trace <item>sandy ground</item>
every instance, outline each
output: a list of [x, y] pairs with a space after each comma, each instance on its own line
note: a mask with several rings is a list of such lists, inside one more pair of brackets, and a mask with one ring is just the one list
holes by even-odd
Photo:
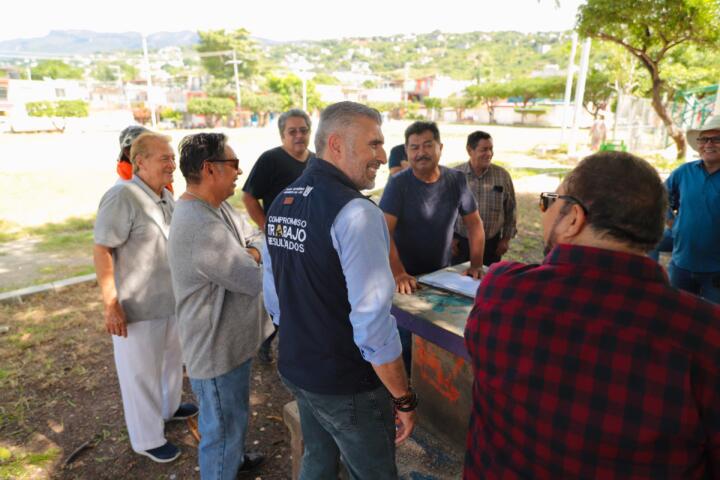
[[[118, 153], [117, 140], [118, 131], [97, 131], [48, 134], [0, 134], [0, 219], [24, 226], [61, 221], [71, 216], [89, 215], [95, 212], [100, 197], [116, 181], [115, 162]], [[478, 128], [487, 129], [495, 139], [496, 159], [519, 166], [552, 166], [527, 154], [535, 145], [558, 143], [559, 129], [461, 125], [440, 125], [444, 146], [442, 163], [452, 163], [466, 160], [465, 141], [467, 134]], [[244, 173], [237, 184], [242, 185], [254, 162], [263, 151], [279, 144], [279, 137], [275, 126], [262, 128], [224, 129], [241, 162]], [[382, 127], [386, 138], [386, 151], [403, 140], [403, 132], [409, 121], [389, 121]], [[173, 130], [165, 132], [172, 137], [175, 147], [183, 136], [200, 130], [188, 131]], [[184, 182], [178, 168], [175, 175], [176, 191], [184, 191]], [[383, 169], [378, 178], [376, 187], [382, 187], [387, 179], [387, 170]]]

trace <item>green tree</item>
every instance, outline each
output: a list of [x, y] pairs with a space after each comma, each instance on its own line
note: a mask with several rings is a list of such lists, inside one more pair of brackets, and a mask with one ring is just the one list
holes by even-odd
[[317, 73], [313, 78], [313, 82], [317, 85], [339, 85], [341, 84], [340, 80], [333, 76], [325, 73]]
[[594, 70], [589, 73], [586, 81], [585, 92], [583, 100], [583, 106], [595, 119], [600, 111], [605, 109], [611, 96], [615, 90], [611, 84], [609, 76], [603, 72]]
[[431, 97], [425, 97], [422, 101], [428, 111], [430, 119], [434, 121], [440, 117], [441, 117], [441, 114], [443, 106], [443, 101], [441, 98]]
[[474, 103], [474, 99], [470, 97], [465, 94], [457, 95], [459, 94], [453, 94], [445, 101], [446, 105], [454, 109], [455, 111], [457, 121], [463, 120], [464, 116], [465, 110], [472, 107]]
[[88, 103], [82, 100], [61, 100], [57, 101], [47, 101], [29, 102], [25, 104], [27, 114], [32, 117], [48, 117], [52, 119], [53, 126], [59, 131], [63, 132], [66, 127], [66, 119], [70, 117], [87, 117], [89, 113]]
[[262, 93], [246, 92], [248, 93], [243, 92], [243, 107], [258, 115], [258, 125], [262, 127], [268, 124], [269, 113], [281, 111], [283, 103], [282, 98], [279, 94], [266, 92]]
[[674, 49], [684, 44], [692, 43], [704, 46], [709, 49], [717, 49], [720, 44], [720, 2], [716, 0], [640, 0], [632, 2], [621, 0], [588, 0], [586, 4], [579, 6], [577, 28], [582, 35], [616, 43], [628, 50], [646, 70], [650, 76], [652, 105], [677, 147], [677, 159], [685, 157], [687, 148], [684, 133], [673, 123], [662, 96], [668, 92], [668, 82], [663, 69], [665, 62]]
[[527, 108], [528, 103], [535, 100], [545, 98], [559, 97], [564, 93], [565, 85], [565, 77], [556, 76], [554, 77], [540, 77], [520, 78], [513, 81], [508, 84], [508, 96], [513, 97], [519, 97], [523, 105], [519, 110], [521, 114], [521, 123], [525, 123], [526, 113], [541, 113], [537, 110]]
[[472, 86], [466, 87], [466, 93], [470, 106], [476, 106], [482, 104], [488, 109], [489, 121], [492, 124], [496, 123], [495, 116], [495, 107], [498, 101], [509, 96], [510, 86], [506, 83], [486, 83]]
[[183, 114], [182, 112], [169, 107], [162, 107], [159, 111], [159, 116], [161, 120], [166, 121], [172, 122], [176, 126], [182, 122], [183, 118]]
[[[272, 76], [267, 79], [267, 87], [270, 92], [280, 95], [282, 104], [282, 110], [287, 110], [293, 108], [302, 108], [302, 80], [294, 74], [283, 77]], [[311, 80], [306, 80], [307, 110], [312, 111], [323, 107], [319, 94], [315, 91], [315, 83]]]
[[95, 66], [90, 75], [95, 79], [99, 81], [106, 82], [114, 82], [118, 80], [117, 70], [112, 68], [110, 64], [106, 63], [100, 63]]
[[226, 117], [234, 111], [235, 103], [229, 98], [209, 97], [207, 98], [193, 98], [188, 102], [187, 107], [189, 113], [199, 115], [204, 115], [206, 118], [207, 126], [212, 128], [216, 125], [218, 120], [223, 117]]
[[31, 76], [33, 80], [41, 80], [45, 78], [58, 79], [82, 79], [83, 72], [82, 69], [69, 65], [62, 61], [58, 60], [41, 60], [36, 67], [31, 68]]
[[206, 71], [217, 79], [222, 79], [229, 83], [234, 77], [233, 64], [225, 64], [233, 59], [232, 50], [235, 50], [237, 60], [243, 62], [238, 67], [238, 75], [243, 78], [250, 78], [256, 71], [258, 64], [258, 55], [256, 43], [249, 36], [249, 31], [244, 28], [240, 28], [231, 32], [227, 32], [223, 29], [218, 30], [198, 31], [199, 43], [196, 48], [199, 53], [227, 52], [219, 55], [202, 56], [202, 63]]

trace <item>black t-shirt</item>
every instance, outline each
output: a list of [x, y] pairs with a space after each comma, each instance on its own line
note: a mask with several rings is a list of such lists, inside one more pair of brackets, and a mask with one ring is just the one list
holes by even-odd
[[278, 194], [301, 175], [310, 159], [314, 154], [310, 151], [310, 157], [304, 162], [298, 161], [290, 155], [281, 147], [277, 147], [262, 153], [254, 165], [242, 189], [245, 192], [262, 201], [264, 213], [267, 214], [269, 207]]
[[451, 249], [454, 227], [458, 215], [464, 216], [477, 210], [477, 204], [467, 184], [464, 173], [440, 165], [441, 176], [435, 183], [425, 183], [416, 177], [411, 169], [406, 169], [390, 178], [385, 188], [379, 204], [383, 212], [397, 217], [394, 239], [401, 261], [407, 273], [411, 275], [418, 275], [432, 272], [451, 265]]
[[407, 157], [405, 148], [405, 144], [397, 145], [391, 149], [389, 158], [388, 163], [389, 168], [397, 167], [401, 167], [402, 161], [406, 161]]

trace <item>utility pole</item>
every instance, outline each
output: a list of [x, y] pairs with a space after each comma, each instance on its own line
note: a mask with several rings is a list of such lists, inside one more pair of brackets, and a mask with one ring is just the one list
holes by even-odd
[[233, 59], [232, 61], [234, 73], [234, 79], [236, 92], [237, 106], [239, 112], [242, 106], [241, 97], [238, 69], [238, 64], [243, 62], [237, 60], [236, 51], [234, 48], [232, 52], [233, 54]]
[[148, 99], [148, 103], [151, 114], [151, 122], [153, 129], [156, 129], [156, 116], [155, 107], [151, 92], [152, 88], [152, 82], [150, 65], [148, 53], [147, 42], [147, 38], [145, 33], [142, 33], [142, 42], [145, 68], [146, 72], [147, 95]]
[[585, 87], [589, 65], [589, 59], [591, 44], [591, 39], [587, 38], [584, 42], [580, 62], [580, 68], [575, 96], [575, 105], [573, 123], [570, 140], [568, 148], [568, 154], [571, 158], [576, 155], [577, 149], [576, 145], [579, 126], [580, 117], [582, 113]]
[[238, 69], [238, 65], [243, 63], [243, 61], [237, 59], [236, 51], [233, 47], [232, 54], [232, 60], [224, 63], [227, 64], [232, 64], [234, 73], [234, 80], [236, 93], [237, 107], [237, 111], [240, 118], [240, 126], [243, 126], [242, 113], [241, 115], [242, 105], [240, 86]]
[[565, 84], [564, 100], [562, 117], [560, 143], [562, 144], [565, 139], [565, 135], [568, 125], [569, 116], [571, 105], [572, 88], [575, 69], [575, 59], [578, 40], [578, 36], [577, 32], [573, 32], [572, 37], [572, 42], [571, 51], [568, 63], [566, 85]]

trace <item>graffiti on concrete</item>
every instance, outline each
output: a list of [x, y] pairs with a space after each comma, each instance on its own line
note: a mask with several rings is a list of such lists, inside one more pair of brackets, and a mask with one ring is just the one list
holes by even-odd
[[460, 397], [460, 393], [456, 381], [466, 362], [460, 357], [454, 357], [451, 359], [452, 363], [446, 361], [444, 365], [440, 358], [434, 350], [438, 348], [419, 337], [415, 336], [414, 339], [415, 343], [413, 353], [413, 368], [417, 368], [419, 374], [426, 383], [433, 386], [437, 391], [442, 396], [452, 403], [457, 402]]

